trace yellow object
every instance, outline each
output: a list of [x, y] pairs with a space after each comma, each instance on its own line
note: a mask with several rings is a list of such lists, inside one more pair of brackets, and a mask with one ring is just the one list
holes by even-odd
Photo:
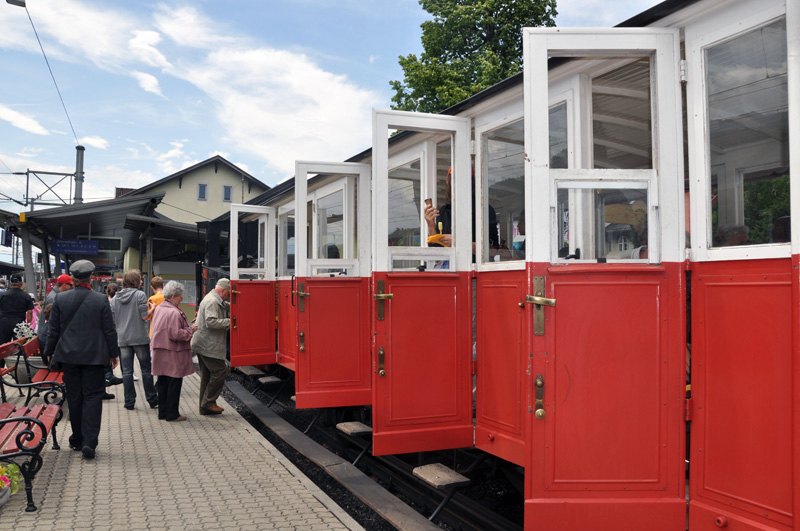
[[432, 243], [437, 244], [442, 246], [446, 246], [445, 244], [441, 243], [441, 239], [442, 239], [444, 235], [440, 234], [434, 234], [436, 235], [429, 236], [427, 240], [427, 243]]
[[26, 213], [23, 212], [19, 214], [19, 219], [21, 223], [25, 223], [26, 217]]

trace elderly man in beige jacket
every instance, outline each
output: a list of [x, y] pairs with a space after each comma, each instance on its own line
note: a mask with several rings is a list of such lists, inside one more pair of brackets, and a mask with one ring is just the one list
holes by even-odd
[[230, 315], [229, 306], [225, 301], [230, 297], [230, 280], [223, 278], [218, 281], [214, 289], [205, 296], [198, 307], [196, 320], [197, 330], [192, 337], [191, 342], [192, 351], [197, 355], [200, 375], [199, 404], [199, 414], [204, 415], [216, 415], [223, 413], [223, 408], [216, 405], [216, 401], [221, 393], [229, 368], [226, 358], [226, 342], [227, 334], [230, 324]]

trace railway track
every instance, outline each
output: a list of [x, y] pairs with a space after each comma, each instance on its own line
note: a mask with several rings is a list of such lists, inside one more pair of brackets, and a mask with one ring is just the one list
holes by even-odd
[[[474, 483], [456, 493], [437, 516], [435, 522], [440, 528], [467, 530], [507, 530], [522, 529], [523, 496], [514, 489], [511, 483], [521, 484], [521, 476], [515, 480], [516, 471], [501, 470], [495, 458], [474, 450], [454, 450], [397, 456], [373, 457], [369, 452], [357, 463], [362, 477], [368, 477], [392, 495], [393, 500], [386, 497], [369, 501], [360, 495], [361, 490], [369, 496], [370, 486], [346, 484], [353, 474], [342, 474], [330, 464], [337, 458], [349, 467], [369, 439], [350, 438], [335, 429], [336, 422], [347, 420], [368, 420], [368, 408], [350, 408], [334, 410], [296, 410], [287, 387], [276, 397], [259, 390], [252, 395], [253, 387], [247, 379], [233, 373], [231, 379], [239, 382], [241, 386], [229, 385], [225, 392], [232, 394], [251, 415], [245, 415], [263, 434], [265, 429], [296, 450], [298, 460], [309, 459], [333, 476], [348, 489], [394, 527], [401, 529], [423, 528], [422, 521], [428, 517], [442, 500], [444, 493], [432, 488], [414, 476], [412, 470], [419, 465], [440, 462], [461, 472], [467, 470]], [[410, 517], [407, 509], [395, 505], [398, 499], [407, 507], [412, 507], [424, 519]], [[330, 453], [330, 457], [316, 458], [314, 454], [320, 446]]]

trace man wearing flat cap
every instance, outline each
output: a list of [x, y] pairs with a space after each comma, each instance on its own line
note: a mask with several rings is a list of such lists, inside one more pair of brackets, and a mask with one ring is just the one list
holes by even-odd
[[21, 275], [15, 273], [10, 276], [8, 289], [0, 294], [0, 344], [4, 344], [14, 339], [14, 329], [18, 324], [27, 320], [30, 321], [34, 305], [30, 295], [22, 291], [22, 279]]
[[92, 291], [90, 284], [90, 277], [95, 268], [92, 262], [85, 260], [75, 261], [70, 270], [74, 289], [63, 293], [56, 297], [51, 310], [48, 336], [44, 354], [48, 357], [53, 356], [62, 366], [64, 382], [66, 386], [72, 432], [69, 440], [70, 448], [82, 452], [84, 458], [91, 459], [95, 457], [102, 417], [102, 400], [105, 393], [105, 375], [106, 365], [117, 366], [119, 362], [119, 351], [116, 329], [108, 300], [105, 295]]
[[205, 296], [198, 307], [196, 323], [198, 328], [192, 337], [191, 342], [192, 352], [197, 355], [200, 375], [200, 394], [199, 411], [201, 415], [215, 415], [223, 413], [223, 409], [216, 404], [216, 400], [220, 396], [229, 368], [226, 358], [227, 350], [227, 334], [230, 324], [230, 311], [229, 306], [226, 302], [230, 295], [230, 281], [223, 277], [217, 283], [214, 289]]

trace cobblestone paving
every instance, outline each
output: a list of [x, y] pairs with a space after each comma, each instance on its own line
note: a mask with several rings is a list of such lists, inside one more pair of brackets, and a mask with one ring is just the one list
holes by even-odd
[[221, 398], [217, 403], [227, 410], [219, 416], [200, 416], [198, 412], [199, 376], [184, 377], [180, 411], [189, 418], [187, 422], [171, 423], [158, 420], [156, 410], [150, 409], [145, 400], [141, 381], [137, 382], [137, 403], [134, 411], [123, 409], [122, 384], [108, 389], [117, 395], [116, 399], [104, 402], [103, 423], [95, 460], [86, 460], [67, 446], [71, 430], [66, 417], [59, 423], [58, 438], [62, 450], [54, 450], [49, 446], [43, 450], [43, 467], [34, 480], [34, 501], [39, 510], [33, 513], [24, 512], [26, 501], [24, 491], [16, 494], [0, 511], [0, 530], [160, 530], [171, 529], [292, 530], [361, 530], [360, 526], [267, 442]]

